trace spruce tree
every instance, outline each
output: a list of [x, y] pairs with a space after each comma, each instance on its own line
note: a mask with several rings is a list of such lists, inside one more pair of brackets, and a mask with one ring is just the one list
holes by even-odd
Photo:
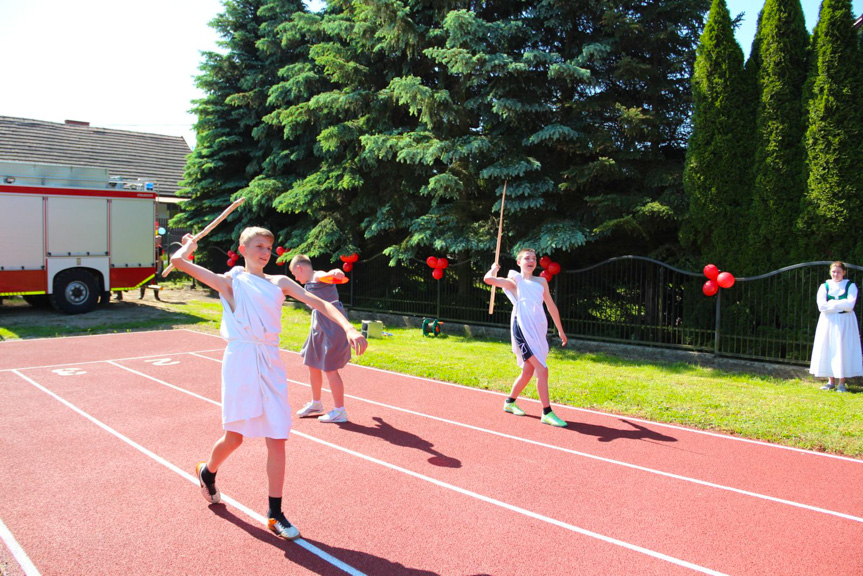
[[860, 49], [857, 36], [852, 27], [853, 19], [850, 0], [823, 0], [815, 35], [817, 40], [813, 50], [815, 76], [811, 83], [811, 98], [808, 103], [808, 128], [806, 132], [808, 187], [799, 222], [806, 239], [804, 257], [815, 259], [846, 259], [853, 262], [863, 262], [858, 230], [863, 214], [863, 165], [860, 160], [863, 149], [863, 95], [861, 89]]
[[802, 106], [803, 86], [806, 78], [807, 52], [809, 37], [799, 0], [767, 0], [758, 21], [756, 54], [759, 62], [755, 76], [757, 95], [754, 180], [747, 265], [739, 271], [750, 273], [764, 272], [793, 263], [794, 253], [787, 248], [796, 244], [795, 223], [798, 217], [800, 203], [805, 191], [805, 152], [802, 141], [805, 123]]
[[714, 0], [698, 47], [692, 81], [693, 102], [692, 131], [687, 152], [684, 183], [691, 204], [681, 237], [684, 245], [698, 254], [707, 262], [711, 262], [723, 269], [740, 270], [746, 243], [746, 235], [741, 233], [747, 226], [746, 216], [750, 201], [751, 153], [746, 144], [751, 138], [748, 130], [751, 124], [746, 98], [747, 93], [744, 75], [742, 50], [734, 39], [731, 20], [724, 0]]

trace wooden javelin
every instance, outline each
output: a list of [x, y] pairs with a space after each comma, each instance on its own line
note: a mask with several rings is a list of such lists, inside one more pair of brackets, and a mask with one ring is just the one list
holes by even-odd
[[[501, 244], [505, 198], [507, 183], [505, 179], [502, 193], [500, 214], [495, 257], [495, 264], [499, 264], [499, 257]], [[495, 286], [491, 286], [491, 292], [489, 308], [489, 315], [493, 314], [496, 290]]]
[[[193, 236], [194, 240], [197, 242], [208, 234], [219, 224], [224, 220], [238, 207], [244, 202], [244, 197], [241, 197], [224, 210], [218, 217], [211, 222], [202, 230]], [[165, 277], [175, 268], [170, 264], [162, 271], [162, 276]]]

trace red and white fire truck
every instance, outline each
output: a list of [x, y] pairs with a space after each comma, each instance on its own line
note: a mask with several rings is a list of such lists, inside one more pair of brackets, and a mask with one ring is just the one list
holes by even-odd
[[0, 161], [0, 296], [20, 295], [33, 305], [50, 302], [57, 310], [72, 314], [90, 311], [100, 300], [107, 302], [112, 291], [131, 290], [144, 284], [155, 275], [155, 200], [154, 183], [143, 180], [131, 181], [110, 177], [107, 169]]

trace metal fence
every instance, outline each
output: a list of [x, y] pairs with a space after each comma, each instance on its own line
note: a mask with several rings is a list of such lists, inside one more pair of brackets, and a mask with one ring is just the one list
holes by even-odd
[[[701, 272], [688, 272], [649, 258], [625, 255], [580, 270], [564, 271], [552, 279], [551, 290], [568, 337], [711, 352], [722, 356], [799, 364], [808, 364], [818, 315], [815, 298], [818, 287], [828, 278], [829, 261], [801, 263], [759, 276], [738, 279], [732, 288], [722, 290], [714, 297], [705, 297], [701, 289], [705, 279]], [[356, 310], [401, 314], [477, 325], [508, 326], [512, 305], [499, 291], [493, 316], [488, 314], [489, 287], [481, 281], [489, 262], [468, 261], [452, 263], [438, 282], [424, 262], [415, 261], [391, 267], [383, 256], [355, 263], [350, 283], [339, 287], [343, 303]], [[860, 266], [848, 265], [848, 278], [859, 286], [863, 270]], [[515, 261], [502, 259], [502, 270], [516, 269]]]

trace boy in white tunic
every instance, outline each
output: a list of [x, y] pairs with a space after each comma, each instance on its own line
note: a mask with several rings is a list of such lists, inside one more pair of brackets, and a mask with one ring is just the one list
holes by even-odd
[[546, 279], [532, 275], [537, 265], [536, 252], [531, 249], [522, 249], [517, 255], [516, 260], [521, 272], [510, 270], [506, 279], [496, 277], [501, 266], [494, 263], [483, 279], [486, 284], [502, 288], [513, 305], [511, 324], [512, 347], [522, 371], [513, 384], [510, 396], [504, 403], [504, 411], [520, 416], [526, 415], [524, 411], [516, 405], [515, 401], [535, 373], [537, 378], [537, 391], [543, 407], [541, 422], [554, 426], [563, 427], [568, 424], [553, 413], [549, 404], [547, 356], [549, 348], [546, 336], [548, 325], [543, 304], [544, 303], [555, 324], [563, 346], [568, 342], [562, 326], [558, 310], [551, 296]]
[[359, 356], [367, 346], [366, 340], [334, 306], [306, 292], [297, 283], [282, 275], [267, 275], [262, 271], [272, 256], [273, 234], [266, 229], [253, 227], [243, 230], [239, 242], [239, 250], [245, 261], [245, 267], [236, 267], [224, 274], [217, 274], [188, 260], [198, 245], [190, 234], [183, 237], [183, 247], [172, 256], [171, 264], [219, 292], [223, 309], [221, 334], [227, 341], [222, 368], [222, 417], [225, 433], [214, 445], [207, 461], [198, 463], [196, 471], [203, 495], [208, 502], [218, 503], [221, 497], [215, 485], [216, 472], [229, 455], [242, 444], [244, 437], [265, 437], [268, 452], [267, 469], [269, 493], [268, 528], [283, 539], [299, 538], [299, 531], [284, 516], [281, 507], [285, 470], [285, 443], [291, 427], [291, 411], [288, 403], [285, 365], [279, 354], [279, 335], [281, 331], [281, 310], [285, 295], [289, 295], [307, 304], [335, 322], [345, 331], [349, 343]]

